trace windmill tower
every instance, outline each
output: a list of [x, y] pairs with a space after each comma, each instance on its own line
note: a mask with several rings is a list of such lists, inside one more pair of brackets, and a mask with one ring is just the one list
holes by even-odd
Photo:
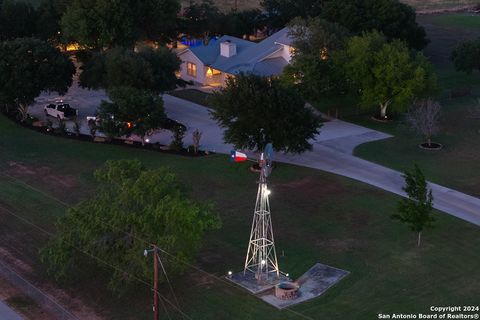
[[270, 191], [267, 186], [267, 177], [271, 170], [271, 165], [272, 149], [271, 144], [268, 144], [261, 156], [260, 163], [260, 176], [255, 208], [251, 231], [249, 244], [245, 261], [244, 273], [249, 272], [255, 273], [255, 277], [258, 282], [267, 282], [278, 278], [280, 274], [275, 248], [274, 238], [270, 212], [269, 199]]

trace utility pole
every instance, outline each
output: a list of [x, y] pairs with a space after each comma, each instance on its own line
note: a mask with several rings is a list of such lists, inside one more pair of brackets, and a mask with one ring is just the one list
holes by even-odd
[[144, 252], [144, 256], [147, 257], [149, 252], [153, 252], [154, 269], [153, 286], [153, 307], [154, 315], [153, 319], [155, 320], [159, 320], [159, 304], [158, 283], [158, 266], [159, 258], [158, 251], [159, 251], [157, 246], [152, 244], [152, 249], [145, 249]]
[[158, 250], [157, 246], [153, 245], [154, 267], [154, 281], [153, 285], [154, 289], [154, 320], [159, 320], [159, 308], [158, 304], [159, 300], [158, 293]]

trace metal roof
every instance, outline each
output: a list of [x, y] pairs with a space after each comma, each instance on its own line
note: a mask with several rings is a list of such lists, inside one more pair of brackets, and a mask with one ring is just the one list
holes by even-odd
[[[206, 65], [218, 70], [231, 74], [237, 74], [241, 72], [252, 72], [256, 74], [267, 76], [268, 75], [276, 75], [281, 73], [284, 66], [288, 63], [285, 59], [280, 57], [264, 59], [283, 48], [282, 45], [291, 45], [292, 40], [288, 35], [288, 29], [284, 28], [258, 43], [248, 41], [234, 37], [228, 36], [224, 36], [216, 41], [212, 41], [206, 46], [191, 47], [189, 50], [194, 54]], [[220, 43], [228, 40], [237, 45], [237, 54], [228, 58], [220, 55]]]

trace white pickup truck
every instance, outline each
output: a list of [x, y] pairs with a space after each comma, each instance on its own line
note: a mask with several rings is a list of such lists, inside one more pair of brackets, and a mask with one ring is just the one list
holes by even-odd
[[45, 115], [55, 117], [62, 120], [66, 119], [70, 119], [75, 117], [78, 116], [78, 112], [79, 111], [74, 108], [70, 107], [71, 106], [67, 103], [58, 103], [54, 104], [50, 104], [45, 106], [44, 109]]

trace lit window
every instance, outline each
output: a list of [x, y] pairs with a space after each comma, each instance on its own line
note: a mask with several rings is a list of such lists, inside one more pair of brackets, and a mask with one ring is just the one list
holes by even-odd
[[196, 77], [197, 75], [197, 71], [196, 64], [189, 62], [187, 62], [187, 73], [189, 76]]

